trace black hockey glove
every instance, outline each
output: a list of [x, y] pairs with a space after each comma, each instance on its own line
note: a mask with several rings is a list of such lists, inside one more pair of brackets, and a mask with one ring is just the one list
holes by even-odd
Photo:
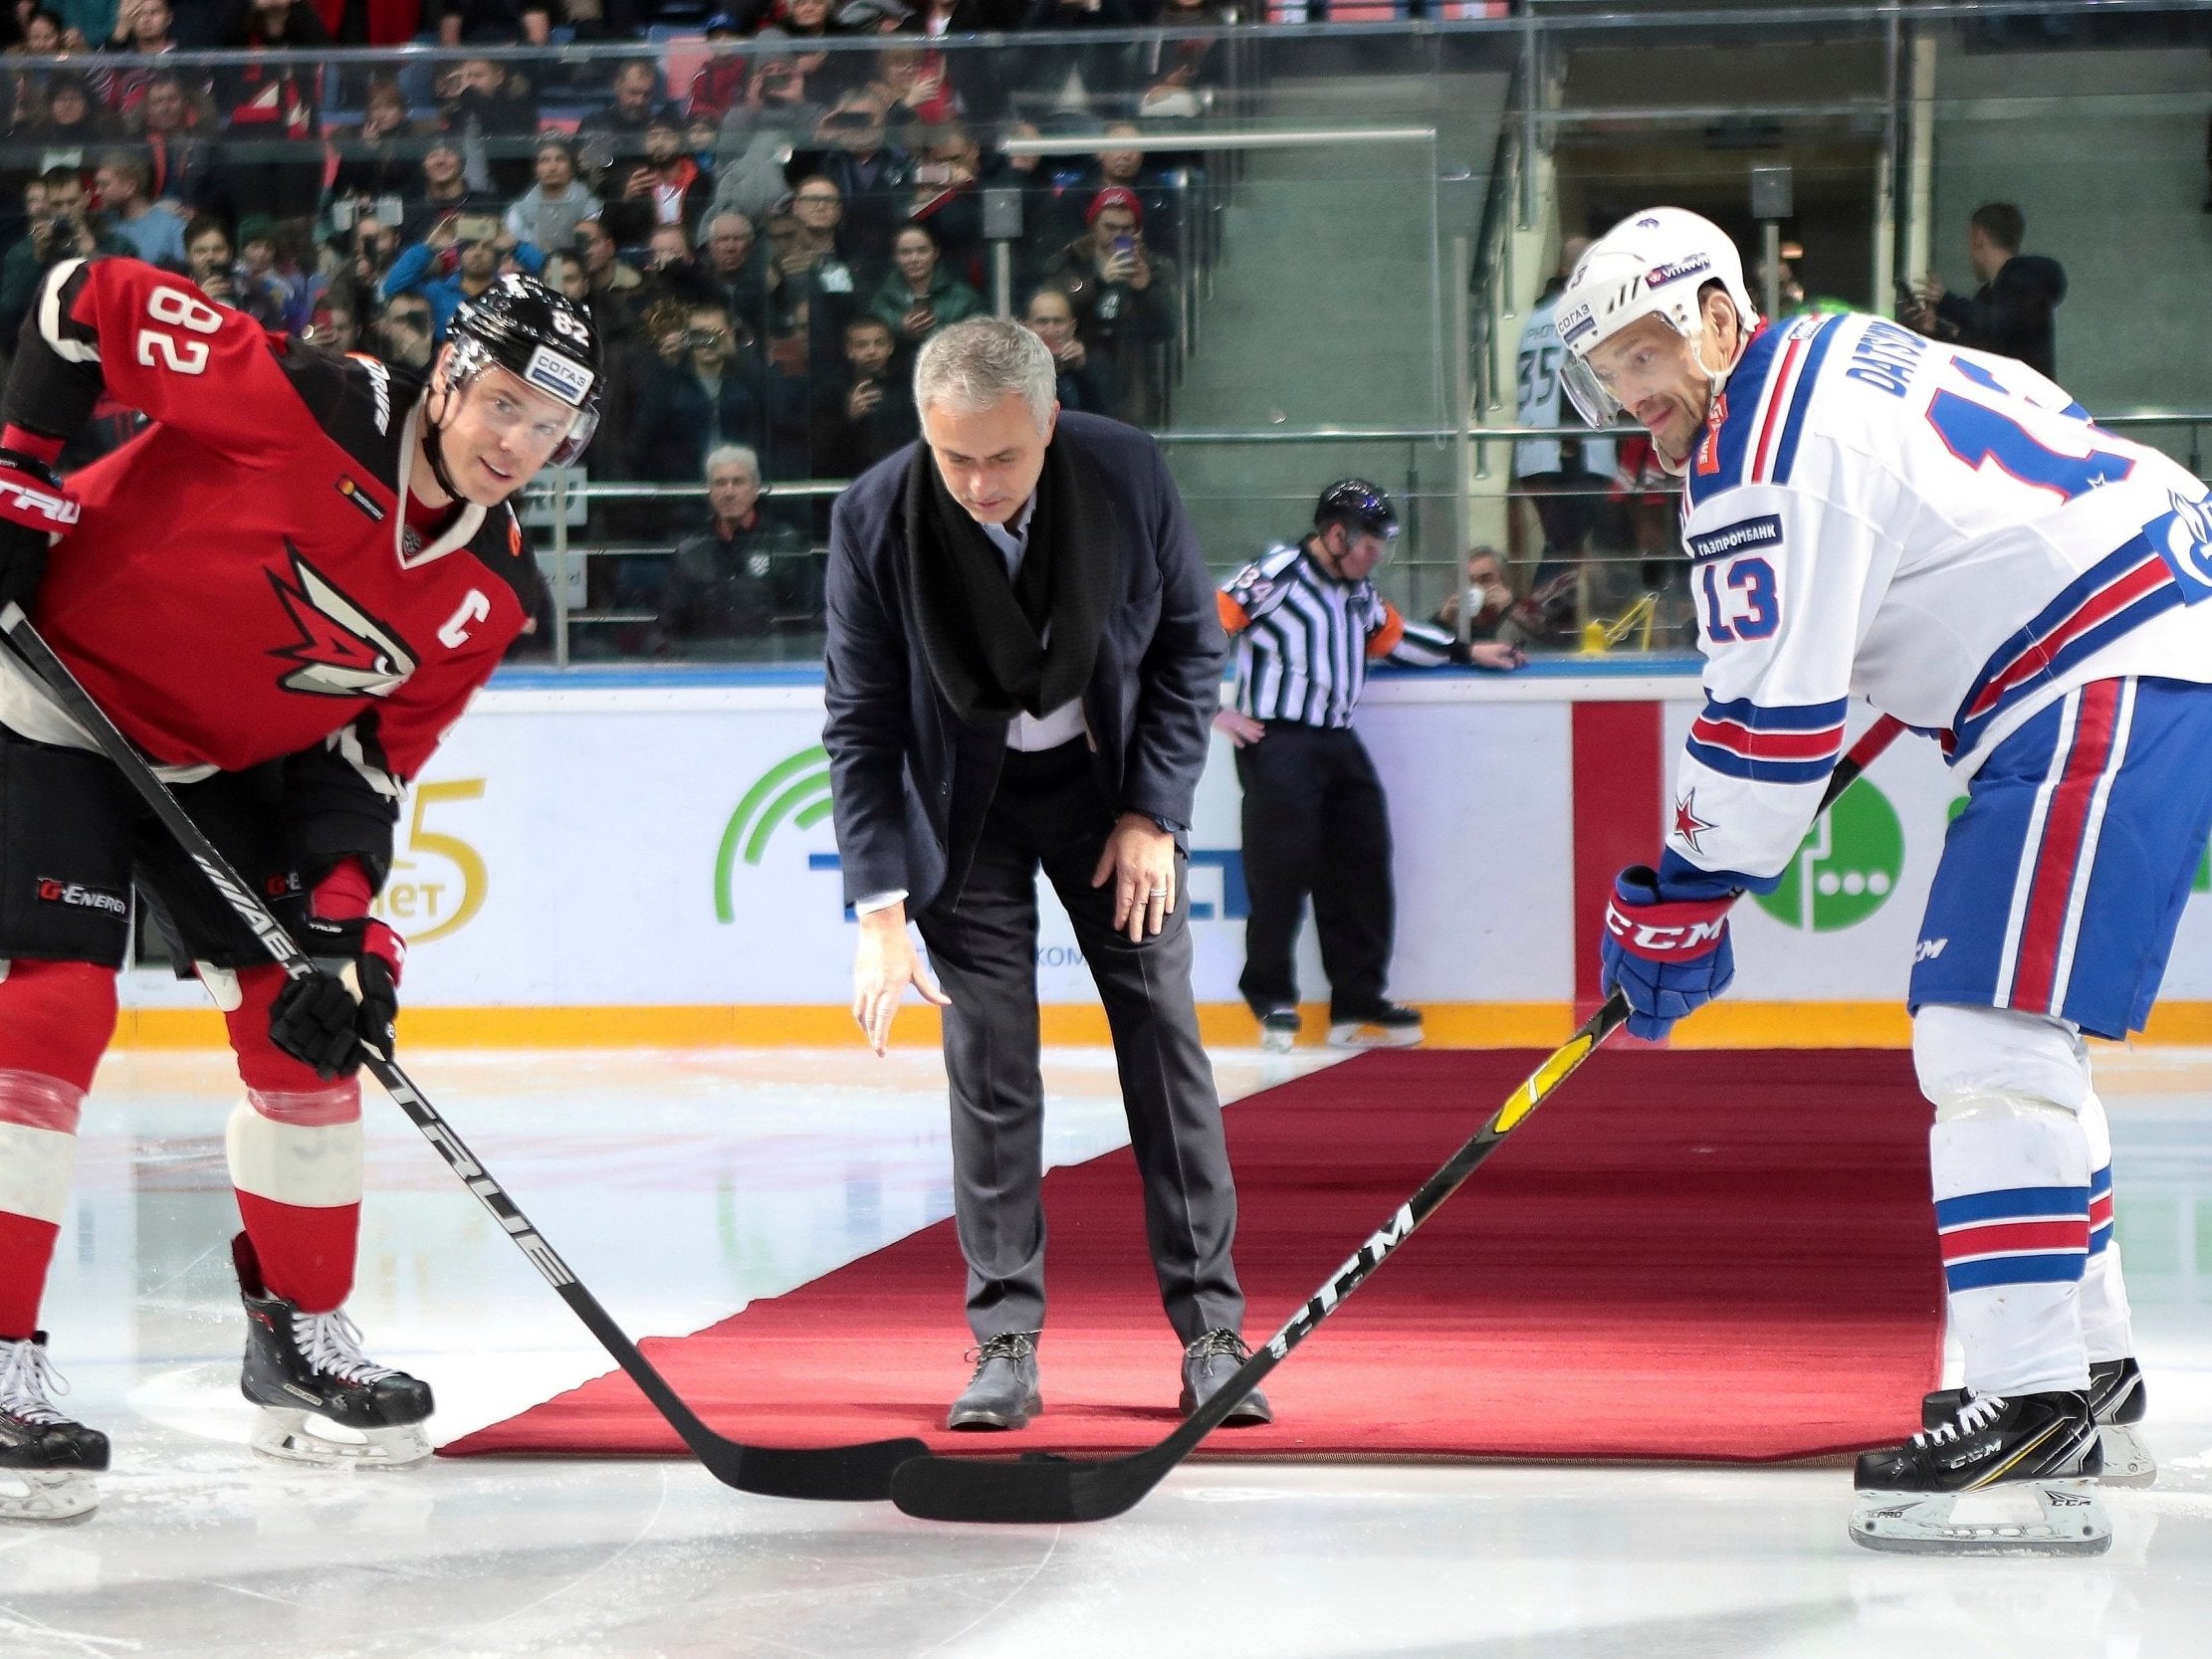
[[271, 1010], [271, 1038], [277, 1047], [329, 1079], [353, 1075], [363, 1061], [365, 1045], [386, 1060], [393, 1055], [398, 986], [404, 957], [404, 942], [394, 931], [373, 917], [339, 921], [314, 917], [301, 930], [300, 942], [316, 963], [316, 973], [290, 981], [276, 997]]
[[0, 607], [11, 601], [29, 608], [45, 573], [48, 551], [55, 535], [69, 532], [79, 520], [80, 502], [63, 487], [48, 464], [35, 455], [14, 447], [0, 447]]

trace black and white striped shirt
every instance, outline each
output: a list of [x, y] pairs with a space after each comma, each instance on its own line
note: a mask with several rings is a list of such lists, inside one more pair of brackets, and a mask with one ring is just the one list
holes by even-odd
[[1453, 636], [1432, 627], [1409, 623], [1367, 580], [1345, 581], [1329, 576], [1301, 543], [1278, 545], [1223, 584], [1218, 601], [1222, 622], [1235, 638], [1235, 709], [1250, 718], [1330, 727], [1348, 726], [1364, 687], [1368, 661], [1375, 658], [1420, 668], [1449, 662]]

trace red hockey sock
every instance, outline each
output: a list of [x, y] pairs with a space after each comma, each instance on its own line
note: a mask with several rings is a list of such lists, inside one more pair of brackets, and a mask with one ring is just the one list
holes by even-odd
[[89, 1092], [100, 1060], [113, 1033], [116, 1015], [115, 970], [92, 963], [18, 959], [0, 963], [0, 1069], [20, 1070], [62, 1080], [82, 1094]]
[[0, 1342], [32, 1337], [70, 1188], [80, 1108], [115, 1022], [114, 972], [93, 964], [18, 959], [0, 966]]
[[275, 1047], [268, 1035], [269, 1009], [285, 978], [274, 965], [239, 972], [241, 1006], [225, 1013], [248, 1099], [232, 1114], [227, 1133], [229, 1163], [240, 1212], [268, 1291], [313, 1314], [339, 1308], [351, 1289], [356, 1254], [362, 1162], [358, 1080], [328, 1081]]

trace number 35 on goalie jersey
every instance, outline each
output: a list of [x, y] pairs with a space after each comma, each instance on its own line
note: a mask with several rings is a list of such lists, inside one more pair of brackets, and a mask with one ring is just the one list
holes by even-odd
[[2056, 384], [2020, 363], [1931, 341], [1879, 317], [1854, 314], [1806, 317], [1762, 329], [1719, 395], [1684, 478], [1684, 543], [1699, 620], [1705, 699], [1679, 762], [1670, 850], [1696, 866], [1771, 887], [1812, 821], [1823, 784], [1843, 749], [1849, 701], [1859, 697], [1939, 739], [1952, 763], [1969, 772], [2005, 734], [2076, 684], [2126, 673], [2212, 681], [2212, 517], [2202, 484], [2162, 455], [2102, 430]]

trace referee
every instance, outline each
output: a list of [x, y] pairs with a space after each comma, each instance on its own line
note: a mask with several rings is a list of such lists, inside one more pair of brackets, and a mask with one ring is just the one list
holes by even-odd
[[1371, 658], [1424, 668], [1458, 660], [1493, 669], [1517, 668], [1524, 659], [1513, 645], [1490, 642], [1463, 647], [1441, 630], [1407, 622], [1370, 581], [1400, 529], [1396, 508], [1376, 485], [1350, 478], [1331, 485], [1318, 500], [1311, 532], [1299, 543], [1277, 545], [1222, 586], [1217, 605], [1235, 650], [1234, 706], [1215, 721], [1234, 744], [1242, 798], [1242, 850], [1249, 903], [1241, 992], [1261, 1023], [1263, 1047], [1287, 1051], [1300, 1031], [1293, 951], [1304, 903], [1311, 894], [1322, 961], [1331, 989], [1330, 1044], [1349, 1047], [1412, 1046], [1422, 1039], [1422, 1015], [1385, 994], [1395, 924], [1386, 797], [1370, 757], [1351, 725]]

